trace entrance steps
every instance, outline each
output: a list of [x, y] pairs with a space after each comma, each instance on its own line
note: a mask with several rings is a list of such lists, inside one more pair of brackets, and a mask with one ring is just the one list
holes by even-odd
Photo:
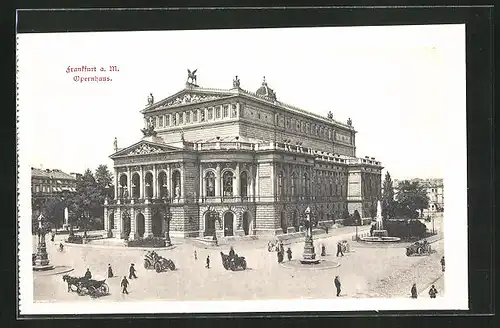
[[[246, 235], [244, 236], [232, 236], [218, 237], [217, 242], [218, 245], [224, 245], [234, 241], [256, 240], [258, 240], [258, 237], [254, 235]], [[188, 238], [188, 239], [204, 246], [216, 246], [216, 241], [213, 240], [213, 236], [206, 236], [202, 237]]]

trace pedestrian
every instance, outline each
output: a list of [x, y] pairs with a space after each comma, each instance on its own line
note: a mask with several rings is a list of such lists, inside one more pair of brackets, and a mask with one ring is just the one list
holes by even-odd
[[137, 278], [136, 274], [136, 270], [133, 263], [130, 265], [129, 272], [129, 279], [135, 278], [136, 280]]
[[288, 247], [287, 252], [287, 256], [289, 261], [291, 261], [292, 257], [292, 252], [290, 247]]
[[278, 263], [282, 263], [283, 261], [284, 255], [281, 251], [280, 249], [277, 253], [277, 257]]
[[108, 264], [108, 278], [112, 278], [114, 276], [112, 268], [110, 264]]
[[54, 242], [55, 237], [55, 233], [56, 232], [52, 231], [51, 236], [51, 242]]
[[336, 288], [336, 296], [339, 297], [341, 292], [341, 283], [339, 279], [339, 276], [336, 276], [334, 280], [334, 284]]
[[326, 256], [326, 248], [324, 244], [322, 244], [321, 251], [321, 256]]
[[233, 258], [235, 256], [235, 252], [233, 247], [231, 245], [230, 249], [229, 254], [228, 254], [230, 258]]
[[445, 272], [445, 257], [443, 256], [440, 261], [442, 269], [442, 272]]
[[338, 257], [340, 253], [341, 256], [344, 256], [342, 249], [342, 245], [341, 242], [338, 242], [337, 245], [337, 252], [336, 256]]
[[210, 267], [210, 259], [209, 254], [206, 259], [206, 264], [205, 268], [209, 269]]
[[412, 298], [416, 299], [418, 296], [416, 285], [415, 282], [412, 286], [411, 291], [411, 298]]
[[435, 285], [432, 285], [429, 291], [430, 298], [436, 298], [436, 294], [438, 293], [437, 288], [436, 290]]
[[92, 275], [89, 269], [88, 267], [84, 276], [84, 278], [88, 280], [92, 279]]
[[129, 284], [128, 280], [127, 280], [126, 276], [124, 276], [121, 282], [122, 292], [122, 294], [128, 294], [127, 288]]
[[194, 250], [194, 259], [197, 260], [197, 252], [198, 251]]

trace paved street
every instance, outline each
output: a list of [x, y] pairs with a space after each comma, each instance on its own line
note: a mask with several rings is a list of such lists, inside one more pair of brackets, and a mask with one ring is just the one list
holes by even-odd
[[[431, 244], [436, 252], [429, 256], [407, 257], [403, 247], [358, 247], [350, 240], [355, 231], [353, 227], [339, 229], [331, 230], [329, 234], [315, 237], [316, 252], [319, 253], [321, 244], [325, 244], [327, 252], [326, 259], [340, 262], [340, 267], [327, 270], [317, 270], [286, 268], [278, 264], [276, 253], [267, 251], [267, 240], [241, 241], [232, 243], [237, 253], [247, 259], [248, 269], [244, 271], [226, 271], [222, 266], [219, 251], [228, 252], [230, 246], [223, 246], [217, 249], [207, 249], [183, 240], [174, 240], [176, 248], [157, 252], [164, 257], [172, 259], [176, 263], [177, 271], [157, 273], [153, 270], [145, 270], [142, 263], [145, 251], [131, 248], [115, 249], [75, 246], [66, 246], [64, 252], [58, 252], [56, 248], [63, 236], [57, 236], [54, 243], [48, 241], [47, 246], [51, 263], [55, 265], [69, 265], [76, 269], [69, 275], [76, 276], [83, 276], [87, 267], [91, 270], [94, 279], [106, 279], [107, 264], [111, 263], [116, 277], [107, 280], [111, 294], [91, 301], [149, 300], [244, 300], [290, 298], [331, 298], [335, 296], [334, 277], [339, 274], [342, 285], [342, 297], [354, 298], [373, 297], [409, 297], [412, 283], [417, 283], [421, 297], [427, 297], [428, 286], [435, 281], [439, 292], [438, 297], [444, 294], [444, 285], [439, 278], [442, 274], [439, 261], [443, 253], [443, 239]], [[55, 302], [62, 301], [91, 300], [89, 296], [79, 296], [75, 293], [68, 293], [61, 275], [47, 276], [39, 276], [35, 274], [34, 283], [35, 301]], [[130, 280], [129, 295], [122, 295], [119, 287], [121, 278], [128, 273], [129, 263], [134, 263], [137, 269], [138, 280]], [[340, 258], [335, 257], [336, 242], [347, 238], [353, 251]], [[294, 258], [300, 258], [303, 248], [303, 242], [290, 244]], [[211, 269], [205, 269], [205, 259], [209, 255], [211, 259]], [[193, 253], [196, 248], [199, 260], [194, 259]], [[441, 231], [441, 220], [434, 225]]]

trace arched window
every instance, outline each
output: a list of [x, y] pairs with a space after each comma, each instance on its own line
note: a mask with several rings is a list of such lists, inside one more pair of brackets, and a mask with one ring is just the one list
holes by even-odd
[[283, 197], [285, 193], [284, 186], [283, 176], [283, 172], [281, 170], [278, 175], [278, 195], [279, 197]]
[[206, 173], [205, 181], [206, 195], [208, 197], [214, 197], [215, 195], [215, 174], [211, 171], [210, 171]]
[[140, 196], [140, 187], [141, 189], [140, 177], [138, 173], [134, 173], [132, 177], [132, 197], [135, 198], [139, 198]]
[[223, 181], [222, 185], [223, 191], [223, 196], [228, 197], [233, 196], [233, 172], [229, 171], [225, 171], [223, 175]]
[[160, 197], [162, 199], [166, 198], [168, 197], [167, 178], [167, 174], [163, 171], [161, 171], [158, 176], [159, 183]]
[[172, 175], [172, 180], [173, 192], [174, 198], [180, 198], [181, 194], [181, 185], [180, 172], [177, 170], [175, 170]]
[[293, 172], [291, 178], [291, 190], [292, 196], [297, 196], [297, 175]]

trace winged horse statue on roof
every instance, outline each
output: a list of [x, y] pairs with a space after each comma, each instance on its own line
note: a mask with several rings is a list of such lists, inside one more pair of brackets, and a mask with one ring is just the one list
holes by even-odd
[[191, 83], [196, 85], [197, 79], [196, 75], [197, 69], [195, 69], [192, 73], [188, 68], [188, 75], [187, 82], [188, 84], [190, 79], [191, 79]]

